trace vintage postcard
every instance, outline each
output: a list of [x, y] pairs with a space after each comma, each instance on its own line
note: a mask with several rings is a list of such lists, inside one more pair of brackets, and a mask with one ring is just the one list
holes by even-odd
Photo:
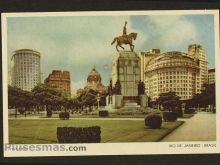
[[117, 11], [83, 12], [56, 12], [34, 13], [2, 13], [2, 32], [3, 89], [4, 157], [51, 156], [119, 155], [170, 154], [220, 153], [220, 139], [219, 96], [219, 55], [219, 10], [181, 10], [167, 11]]

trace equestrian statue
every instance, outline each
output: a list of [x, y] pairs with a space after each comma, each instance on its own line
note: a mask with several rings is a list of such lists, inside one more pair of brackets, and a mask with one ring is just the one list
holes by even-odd
[[138, 33], [131, 33], [127, 35], [127, 28], [126, 30], [127, 21], [125, 21], [125, 24], [123, 28], [123, 35], [121, 36], [115, 37], [111, 44], [112, 46], [117, 40], [116, 49], [118, 51], [119, 51], [118, 46], [122, 48], [124, 51], [124, 47], [122, 47], [122, 44], [126, 44], [125, 45], [129, 44], [130, 45], [130, 49], [133, 53], [134, 47], [134, 45], [132, 43], [133, 40], [136, 40], [137, 34]]

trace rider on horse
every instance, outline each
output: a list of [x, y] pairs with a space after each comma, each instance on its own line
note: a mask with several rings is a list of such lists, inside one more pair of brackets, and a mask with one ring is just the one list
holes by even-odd
[[127, 21], [125, 21], [125, 24], [123, 30], [123, 36], [126, 36], [127, 34], [127, 28], [126, 30]]
[[123, 28], [123, 37], [126, 41], [127, 39], [127, 28], [126, 30], [127, 21], [125, 21], [125, 24]]
[[125, 24], [123, 28], [123, 35], [121, 36], [115, 37], [111, 44], [111, 45], [115, 43], [117, 40], [116, 50], [119, 51], [118, 48], [118, 46], [122, 48], [123, 49], [125, 48], [121, 46], [123, 45], [121, 44], [125, 44], [125, 45], [129, 44], [130, 46], [131, 51], [133, 51], [134, 47], [133, 43], [132, 45], [132, 40], [135, 40], [137, 36], [137, 33], [131, 33], [127, 35], [127, 28], [126, 30], [127, 21], [125, 21]]

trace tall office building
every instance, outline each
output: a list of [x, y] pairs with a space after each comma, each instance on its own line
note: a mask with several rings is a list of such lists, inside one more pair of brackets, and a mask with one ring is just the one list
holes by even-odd
[[197, 82], [197, 89], [198, 89], [197, 93], [201, 93], [199, 92], [201, 91], [203, 87], [204, 89], [203, 84], [209, 83], [208, 82], [208, 63], [206, 57], [205, 51], [201, 45], [193, 44], [192, 44], [188, 46], [188, 55], [192, 57], [193, 58], [198, 60], [199, 72], [199, 80]]
[[161, 93], [171, 92], [169, 91], [175, 92], [179, 96], [181, 100], [191, 99], [196, 93], [200, 93], [204, 83], [207, 83], [208, 77], [207, 62], [206, 58], [205, 53], [201, 45], [192, 44], [194, 45], [189, 45], [187, 53], [183, 52], [174, 51], [162, 53], [157, 49], [154, 49], [148, 52], [141, 52], [140, 57], [141, 55], [142, 71], [142, 79], [145, 83], [147, 95], [154, 101], [158, 98]]
[[70, 75], [69, 71], [63, 71], [63, 72], [60, 70], [53, 70], [51, 74], [46, 78], [44, 82], [46, 83], [44, 84], [48, 84], [52, 86], [56, 89], [62, 92], [64, 93], [62, 94], [66, 94], [65, 95], [70, 97], [71, 95], [71, 86]]
[[13, 55], [11, 59], [11, 74], [12, 86], [15, 86], [24, 90], [29, 91], [33, 89], [37, 84], [41, 82], [40, 69], [40, 59], [41, 57], [39, 52], [29, 49], [22, 49], [14, 51]]
[[211, 68], [213, 69], [209, 69], [208, 72], [208, 84], [214, 84], [215, 82], [215, 68]]

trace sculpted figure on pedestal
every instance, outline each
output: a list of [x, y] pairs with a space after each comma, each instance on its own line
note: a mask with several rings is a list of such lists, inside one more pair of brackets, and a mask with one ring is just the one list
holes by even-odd
[[122, 44], [126, 44], [125, 45], [129, 44], [130, 45], [130, 49], [133, 53], [134, 47], [134, 46], [132, 42], [134, 41], [132, 40], [136, 40], [137, 35], [138, 34], [133, 32], [127, 35], [127, 30], [126, 28], [127, 22], [126, 20], [123, 30], [123, 35], [121, 36], [115, 37], [111, 44], [112, 46], [117, 40], [116, 49], [118, 51], [119, 51], [118, 46], [122, 48], [124, 51], [124, 47], [122, 47]]

